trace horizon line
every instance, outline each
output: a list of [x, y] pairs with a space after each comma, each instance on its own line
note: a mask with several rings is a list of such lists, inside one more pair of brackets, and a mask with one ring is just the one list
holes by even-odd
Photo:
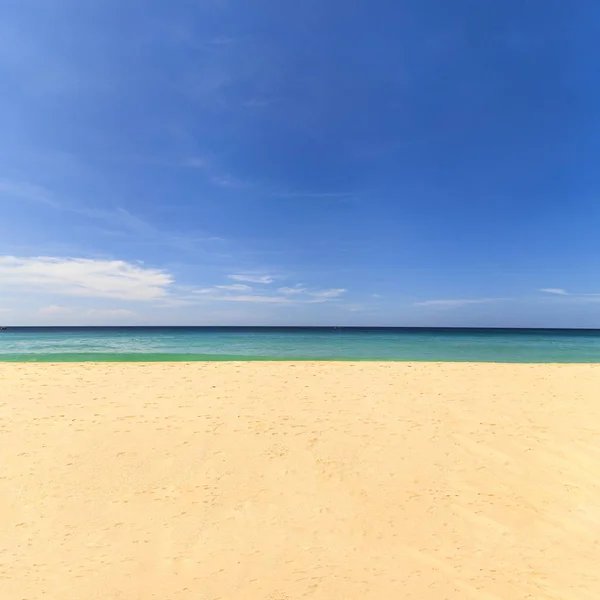
[[217, 328], [222, 329], [226, 328], [265, 329], [392, 329], [415, 330], [505, 330], [518, 331], [522, 330], [547, 331], [600, 331], [600, 327], [530, 327], [524, 326], [520, 327], [502, 326], [410, 326], [378, 325], [169, 325], [165, 324], [157, 325], [125, 325], [121, 324], [103, 325], [81, 324], [83, 325], [11, 325], [1, 326], [3, 332], [13, 329], [55, 329], [60, 328], [64, 329], [71, 328], [161, 328]]

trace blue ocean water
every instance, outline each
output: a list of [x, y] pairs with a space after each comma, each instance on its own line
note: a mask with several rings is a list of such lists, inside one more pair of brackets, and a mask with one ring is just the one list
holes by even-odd
[[408, 328], [200, 327], [16, 327], [0, 332], [0, 361], [78, 362], [83, 361], [117, 361], [268, 360], [367, 360], [550, 363], [583, 363], [600, 362], [600, 330], [479, 329]]

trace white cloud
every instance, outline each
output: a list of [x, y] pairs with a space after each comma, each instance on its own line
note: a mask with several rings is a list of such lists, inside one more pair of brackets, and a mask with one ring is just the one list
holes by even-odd
[[[233, 293], [222, 293], [226, 292], [245, 292], [252, 291], [253, 287], [243, 284], [233, 284], [231, 285], [217, 285], [211, 288], [201, 288], [191, 292], [198, 298], [204, 298], [211, 301], [262, 303], [287, 304], [304, 304], [328, 302], [338, 299], [347, 290], [343, 289], [329, 289], [312, 291], [300, 284], [290, 287], [283, 287], [278, 289], [277, 294], [253, 293], [237, 295]], [[271, 276], [261, 276], [261, 282], [272, 281]], [[241, 275], [241, 277], [257, 280], [259, 276], [249, 275]], [[228, 276], [233, 278], [238, 276]]]
[[289, 296], [303, 294], [311, 297], [309, 300], [304, 300], [304, 302], [311, 303], [324, 302], [338, 298], [348, 290], [342, 288], [336, 289], [317, 290], [313, 291], [307, 288], [302, 286], [302, 284], [298, 284], [292, 287], [283, 287], [278, 289], [278, 292]]
[[236, 281], [253, 283], [262, 284], [269, 284], [273, 282], [275, 278], [273, 276], [267, 275], [243, 274], [232, 274], [227, 277]]
[[12, 309], [8, 308], [0, 307], [0, 313], [5, 313], [12, 312]]
[[313, 292], [310, 292], [311, 295], [317, 298], [327, 298], [329, 299], [339, 297], [348, 291], [342, 288], [338, 289], [332, 289]]
[[173, 282], [172, 276], [167, 272], [157, 269], [144, 267], [124, 261], [74, 258], [40, 257], [22, 258], [11, 256], [0, 256], [0, 285], [43, 290], [51, 293], [80, 296], [101, 297], [128, 300], [155, 300], [168, 296], [168, 290]]
[[[283, 305], [297, 305], [338, 301], [347, 290], [343, 288], [312, 290], [301, 284], [281, 288], [275, 293], [260, 292], [243, 281], [261, 284], [268, 284], [274, 281], [274, 276], [254, 273], [232, 274], [227, 277], [241, 283], [221, 284], [205, 288], [193, 288], [176, 286], [172, 275], [166, 271], [120, 260], [49, 257], [28, 257], [0, 256], [0, 290], [11, 287], [22, 292], [33, 292], [52, 296], [56, 295], [138, 301], [150, 301], [156, 307], [171, 308], [208, 303], [263, 303]], [[100, 308], [88, 310], [64, 307], [58, 302], [39, 309], [38, 315], [50, 317], [63, 316], [72, 320], [130, 318], [136, 315], [124, 309], [112, 308]]]
[[475, 304], [488, 303], [503, 300], [503, 298], [486, 298], [482, 299], [452, 299], [430, 300], [415, 303], [416, 306], [427, 306], [438, 307], [455, 308]]
[[348, 291], [345, 289], [341, 288], [339, 289], [332, 289], [321, 292], [319, 294], [325, 297], [338, 297], [346, 293]]
[[286, 297], [278, 296], [243, 295], [239, 296], [223, 296], [216, 298], [219, 300], [234, 302], [266, 303], [270, 303], [287, 304], [292, 303], [290, 299]]
[[540, 291], [546, 293], [558, 295], [569, 295], [569, 294], [566, 290], [557, 288], [545, 288], [538, 290]]
[[301, 286], [301, 284], [297, 284], [296, 286], [292, 287], [283, 287], [276, 290], [280, 293], [290, 295], [298, 294], [307, 293], [307, 289]]
[[[252, 290], [251, 286], [246, 285], [242, 284], [232, 284], [230, 285], [219, 285], [215, 286], [216, 288], [217, 289], [233, 291], [248, 291]], [[211, 291], [210, 289], [207, 291]]]

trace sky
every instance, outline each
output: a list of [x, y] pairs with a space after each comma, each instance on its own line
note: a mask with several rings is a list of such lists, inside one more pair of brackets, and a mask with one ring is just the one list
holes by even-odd
[[9, 0], [0, 7], [0, 315], [1, 325], [304, 325], [600, 327], [600, 50], [600, 7], [593, 0], [370, 0], [253, 0], [102, 0]]

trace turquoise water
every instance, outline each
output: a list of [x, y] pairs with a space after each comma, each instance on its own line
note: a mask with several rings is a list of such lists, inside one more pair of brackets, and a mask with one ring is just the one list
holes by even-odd
[[0, 361], [76, 362], [87, 361], [186, 361], [209, 360], [362, 360], [575, 363], [600, 362], [600, 330], [466, 329], [383, 328], [272, 328], [244, 327], [77, 327], [33, 328], [12, 328], [0, 332]]

